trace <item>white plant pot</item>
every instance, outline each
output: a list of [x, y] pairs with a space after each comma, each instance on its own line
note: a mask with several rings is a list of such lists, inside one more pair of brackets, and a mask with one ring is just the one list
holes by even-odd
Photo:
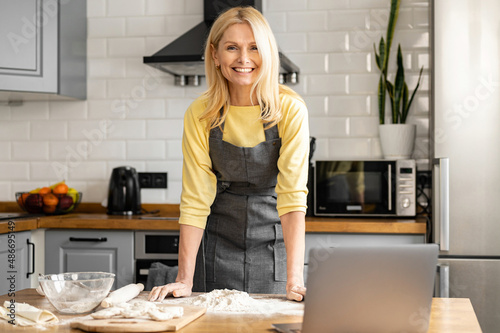
[[381, 124], [379, 127], [379, 134], [382, 152], [385, 159], [407, 159], [411, 158], [414, 149], [416, 133], [416, 124]]

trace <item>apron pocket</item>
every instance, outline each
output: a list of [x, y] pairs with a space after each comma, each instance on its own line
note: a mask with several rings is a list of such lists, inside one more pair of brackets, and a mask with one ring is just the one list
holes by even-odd
[[275, 242], [273, 247], [274, 253], [274, 275], [275, 281], [287, 281], [286, 262], [286, 250], [284, 242], [281, 224], [276, 223], [275, 226]]

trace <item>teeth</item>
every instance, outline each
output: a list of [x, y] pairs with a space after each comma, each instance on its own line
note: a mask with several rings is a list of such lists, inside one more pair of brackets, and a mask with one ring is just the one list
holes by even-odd
[[235, 71], [244, 73], [248, 73], [252, 71], [252, 68], [235, 68], [234, 67]]

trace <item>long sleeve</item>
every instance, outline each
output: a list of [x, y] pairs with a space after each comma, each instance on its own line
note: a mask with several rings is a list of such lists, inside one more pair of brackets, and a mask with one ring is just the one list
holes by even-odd
[[293, 211], [301, 211], [305, 213], [307, 208], [307, 195], [308, 191], [307, 187], [309, 160], [309, 135], [308, 114], [306, 106], [299, 100], [286, 95], [282, 99], [283, 119], [278, 125], [282, 142], [278, 164], [279, 171], [276, 191], [278, 196], [277, 203], [278, 214], [280, 216]]
[[182, 144], [183, 160], [182, 190], [180, 208], [181, 213], [179, 223], [190, 225], [201, 228], [205, 228], [207, 217], [216, 194], [216, 177], [212, 171], [212, 165], [209, 153], [209, 142], [208, 138], [209, 134], [204, 122], [199, 122], [199, 116], [204, 110], [203, 104], [198, 98], [188, 109], [184, 118], [184, 128]]

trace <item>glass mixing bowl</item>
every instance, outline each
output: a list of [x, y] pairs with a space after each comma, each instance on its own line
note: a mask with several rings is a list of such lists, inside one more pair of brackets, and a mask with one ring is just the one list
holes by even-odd
[[81, 314], [88, 313], [95, 309], [108, 294], [113, 284], [116, 274], [103, 272], [75, 272], [73, 273], [50, 274], [39, 276], [39, 282], [45, 295], [58, 312], [65, 314]]

